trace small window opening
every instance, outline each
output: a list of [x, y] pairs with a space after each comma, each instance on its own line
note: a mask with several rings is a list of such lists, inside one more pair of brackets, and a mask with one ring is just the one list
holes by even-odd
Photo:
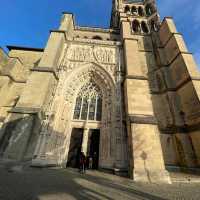
[[140, 23], [136, 20], [135, 19], [132, 23], [132, 28], [134, 32], [139, 33], [141, 31], [140, 27]]
[[126, 14], [127, 13], [130, 12], [130, 7], [127, 5], [126, 5], [124, 10]]
[[155, 11], [155, 9], [152, 4], [147, 4], [145, 8], [146, 14], [148, 16], [152, 15]]
[[144, 11], [142, 7], [140, 7], [139, 6], [138, 11], [139, 16], [143, 17], [144, 15]]
[[154, 31], [158, 31], [158, 28], [155, 22], [152, 20], [151, 23], [151, 30]]
[[99, 36], [95, 36], [91, 39], [101, 40], [103, 39]]
[[148, 27], [146, 23], [147, 22], [142, 21], [141, 24], [141, 26], [143, 33], [148, 33], [149, 31]]
[[134, 5], [131, 9], [131, 13], [135, 15], [137, 15], [137, 10], [135, 6]]

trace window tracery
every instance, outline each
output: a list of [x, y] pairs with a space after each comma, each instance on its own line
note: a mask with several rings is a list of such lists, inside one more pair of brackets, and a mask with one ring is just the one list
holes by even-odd
[[100, 90], [98, 86], [92, 81], [88, 82], [87, 82], [80, 90], [77, 96], [74, 111], [74, 116], [73, 118], [77, 120], [90, 120], [101, 121], [102, 109], [102, 95]]

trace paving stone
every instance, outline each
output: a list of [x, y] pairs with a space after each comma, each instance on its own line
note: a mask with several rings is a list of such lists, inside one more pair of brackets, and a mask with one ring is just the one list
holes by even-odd
[[200, 183], [174, 183], [170, 185], [164, 184], [152, 184], [134, 183], [132, 180], [97, 171], [87, 171], [86, 174], [81, 174], [75, 169], [52, 169], [28, 168], [19, 171], [17, 170], [10, 172], [4, 168], [0, 168], [0, 200], [200, 200]]

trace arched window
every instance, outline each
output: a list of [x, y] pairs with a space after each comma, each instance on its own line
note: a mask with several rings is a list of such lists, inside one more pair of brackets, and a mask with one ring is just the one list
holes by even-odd
[[143, 15], [144, 17], [144, 11], [142, 7], [140, 6], [138, 9], [138, 15], [142, 17]]
[[143, 33], [148, 33], [149, 31], [148, 27], [146, 23], [147, 22], [142, 21], [141, 24], [141, 26]]
[[103, 39], [99, 36], [95, 36], [91, 39], [101, 40]]
[[155, 9], [153, 5], [151, 4], [147, 4], [145, 8], [146, 14], [148, 16], [152, 15], [155, 11]]
[[134, 5], [131, 9], [131, 13], [135, 15], [137, 15], [137, 10], [135, 6]]
[[74, 114], [73, 118], [79, 120], [90, 120], [101, 121], [102, 111], [102, 95], [100, 90], [98, 86], [92, 81], [90, 82], [89, 82], [83, 86], [77, 96], [74, 110]]
[[124, 9], [125, 14], [126, 13], [130, 12], [130, 8], [127, 4]]
[[132, 28], [135, 33], [137, 33], [141, 32], [140, 25], [139, 21], [135, 20], [132, 22]]
[[151, 23], [151, 30], [156, 31], [158, 31], [158, 28], [155, 22], [152, 20]]

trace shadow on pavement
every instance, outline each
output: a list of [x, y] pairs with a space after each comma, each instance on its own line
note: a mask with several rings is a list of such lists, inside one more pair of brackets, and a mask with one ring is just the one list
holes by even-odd
[[[80, 174], [74, 169], [29, 169], [20, 173], [14, 172], [11, 173], [7, 171], [0, 169], [0, 199], [3, 200], [66, 200], [105, 200], [103, 199], [110, 200], [127, 200], [167, 200], [146, 192], [137, 189], [134, 184], [128, 185], [125, 180], [124, 178], [122, 182], [113, 176], [113, 181], [111, 175], [107, 175], [112, 179], [106, 178], [105, 174], [102, 173], [102, 177], [99, 171], [97, 176], [92, 172], [85, 174]], [[127, 180], [128, 184], [129, 180]]]

